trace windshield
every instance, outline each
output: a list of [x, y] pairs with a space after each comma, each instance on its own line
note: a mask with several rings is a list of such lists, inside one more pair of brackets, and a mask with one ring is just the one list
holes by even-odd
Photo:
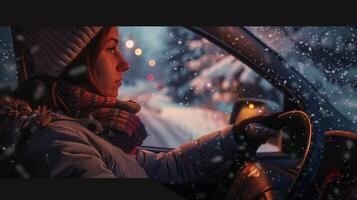
[[293, 67], [303, 76], [318, 89], [318, 92], [333, 106], [342, 114], [356, 123], [357, 119], [357, 65], [356, 63], [357, 57], [356, 53], [357, 27], [323, 27], [319, 26], [317, 27], [245, 27], [264, 43], [283, 57], [291, 67]]

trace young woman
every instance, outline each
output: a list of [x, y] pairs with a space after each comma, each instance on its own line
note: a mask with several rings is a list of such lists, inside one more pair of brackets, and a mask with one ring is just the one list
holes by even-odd
[[226, 176], [236, 156], [240, 154], [254, 153], [258, 147], [268, 136], [261, 140], [242, 138], [252, 132], [260, 132], [265, 135], [274, 135], [275, 131], [260, 124], [254, 124], [246, 122], [213, 132], [194, 141], [185, 144], [169, 152], [156, 154], [152, 152], [135, 149], [140, 145], [147, 135], [144, 125], [136, 114], [140, 109], [139, 105], [133, 101], [123, 101], [116, 99], [125, 73], [130, 67], [118, 48], [120, 42], [118, 29], [114, 27], [36, 27], [21, 29], [22, 43], [28, 61], [26, 67], [31, 76], [19, 88], [13, 95], [3, 95], [0, 99], [0, 143], [2, 151], [2, 162], [7, 175], [15, 173], [23, 176], [38, 177], [78, 177], [91, 178], [95, 177], [120, 178], [144, 178], [148, 177], [162, 183], [208, 183]]

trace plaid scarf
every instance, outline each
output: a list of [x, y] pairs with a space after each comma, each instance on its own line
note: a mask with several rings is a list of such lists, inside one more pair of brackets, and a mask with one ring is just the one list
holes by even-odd
[[137, 146], [141, 145], [143, 141], [147, 136], [145, 128], [140, 119], [136, 114], [140, 109], [140, 105], [133, 101], [122, 101], [112, 97], [104, 97], [93, 93], [79, 86], [75, 86], [65, 82], [54, 82], [52, 86], [52, 94], [53, 104], [56, 109], [61, 110], [71, 117], [78, 118], [94, 118], [101, 124], [104, 130], [101, 134], [101, 136], [118, 146], [127, 153], [135, 153]]

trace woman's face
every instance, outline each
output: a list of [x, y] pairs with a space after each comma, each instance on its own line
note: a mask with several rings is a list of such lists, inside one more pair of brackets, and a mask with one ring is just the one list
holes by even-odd
[[118, 97], [118, 90], [122, 83], [124, 72], [129, 69], [129, 64], [122, 55], [118, 48], [119, 42], [119, 33], [117, 27], [111, 27], [109, 31], [99, 45], [99, 51], [95, 62], [93, 68], [92, 75], [94, 79], [95, 83], [93, 83], [100, 94], [103, 96]]

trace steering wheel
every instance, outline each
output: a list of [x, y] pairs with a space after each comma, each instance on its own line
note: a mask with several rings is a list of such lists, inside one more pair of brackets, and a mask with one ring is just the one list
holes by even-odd
[[[296, 143], [300, 143], [305, 148], [296, 148], [296, 154], [300, 159], [296, 169], [297, 173], [292, 173], [278, 166], [258, 161], [253, 156], [253, 160], [240, 155], [235, 159], [230, 172], [230, 176], [222, 182], [218, 190], [216, 197], [220, 199], [242, 199], [246, 200], [261, 199], [277, 200], [284, 199], [303, 199], [305, 192], [309, 189], [318, 170], [321, 161], [324, 148], [324, 135], [318, 131], [314, 132], [311, 122], [307, 114], [302, 111], [288, 111], [272, 118], [270, 122], [269, 126], [277, 130], [284, 130], [294, 141], [284, 144], [288, 147]], [[298, 142], [295, 138], [299, 138]]]

